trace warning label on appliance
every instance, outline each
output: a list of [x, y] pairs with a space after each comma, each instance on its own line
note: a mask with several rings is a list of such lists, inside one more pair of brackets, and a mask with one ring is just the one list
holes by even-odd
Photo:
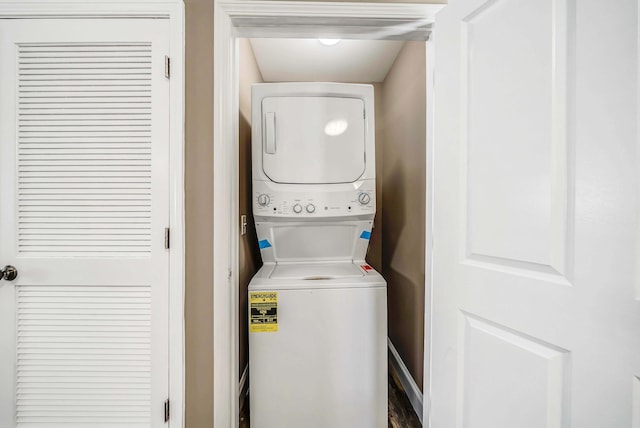
[[278, 332], [278, 319], [277, 315], [278, 309], [278, 292], [249, 292], [250, 306], [250, 333], [265, 332]]
[[368, 272], [373, 270], [373, 269], [370, 265], [366, 264], [362, 265], [361, 266], [361, 267], [364, 271], [368, 273]]

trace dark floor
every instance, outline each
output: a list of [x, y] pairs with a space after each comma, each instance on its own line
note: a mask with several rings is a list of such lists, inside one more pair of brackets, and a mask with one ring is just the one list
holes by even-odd
[[[388, 390], [389, 394], [389, 409], [388, 428], [418, 428], [422, 426], [411, 405], [400, 383], [395, 376], [390, 374]], [[250, 424], [249, 417], [249, 399], [247, 398], [241, 411], [240, 418], [240, 428], [249, 428]]]
[[389, 390], [389, 400], [388, 405], [389, 409], [388, 424], [389, 428], [421, 428], [422, 426], [400, 382], [393, 371], [390, 370], [388, 392]]

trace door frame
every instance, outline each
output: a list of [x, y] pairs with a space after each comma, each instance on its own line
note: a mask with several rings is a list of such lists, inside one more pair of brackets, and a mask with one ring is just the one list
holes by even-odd
[[[436, 14], [445, 4], [364, 3], [256, 0], [224, 0], [215, 2], [214, 19], [214, 153], [213, 171], [214, 177], [213, 278], [213, 309], [214, 337], [213, 362], [214, 380], [213, 427], [239, 427], [239, 347], [238, 312], [239, 262], [238, 258], [240, 219], [238, 210], [239, 190], [238, 128], [239, 124], [239, 37], [309, 37], [416, 40], [425, 40], [425, 34], [431, 33]], [[426, 168], [427, 192], [426, 231], [430, 233], [431, 212], [433, 208], [431, 186], [432, 168], [433, 81], [434, 70], [432, 58], [427, 57], [427, 142], [427, 159]], [[423, 402], [423, 421], [428, 425], [430, 349], [431, 288], [430, 273], [425, 277], [425, 336]], [[431, 253], [431, 236], [425, 243], [426, 263], [430, 267]], [[429, 38], [426, 49], [430, 56], [433, 52], [433, 41]]]
[[162, 18], [169, 19], [171, 31], [170, 38], [170, 49], [171, 67], [170, 90], [171, 97], [170, 110], [169, 166], [169, 199], [170, 203], [169, 224], [171, 232], [171, 249], [169, 253], [169, 369], [170, 427], [175, 428], [182, 428], [184, 424], [184, 278], [184, 147], [184, 66], [185, 20], [183, 0], [85, 0], [81, 1], [47, 0], [0, 0], [0, 19], [83, 18]]

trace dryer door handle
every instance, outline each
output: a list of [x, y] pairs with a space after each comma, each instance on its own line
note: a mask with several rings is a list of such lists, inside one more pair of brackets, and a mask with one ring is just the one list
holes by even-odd
[[276, 124], [275, 117], [275, 112], [266, 112], [265, 117], [265, 152], [268, 154], [276, 154], [276, 137], [275, 128]]

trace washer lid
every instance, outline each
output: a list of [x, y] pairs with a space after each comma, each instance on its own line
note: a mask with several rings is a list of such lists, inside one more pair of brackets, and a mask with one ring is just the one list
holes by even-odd
[[270, 276], [271, 279], [289, 279], [312, 280], [321, 280], [341, 278], [350, 278], [363, 277], [364, 274], [360, 267], [350, 262], [342, 263], [299, 263], [277, 264], [274, 268]]
[[263, 169], [268, 178], [274, 182], [292, 184], [324, 184], [349, 183], [357, 181], [365, 172], [365, 107], [362, 99], [354, 98], [324, 97], [267, 97], [262, 100], [262, 147]]

